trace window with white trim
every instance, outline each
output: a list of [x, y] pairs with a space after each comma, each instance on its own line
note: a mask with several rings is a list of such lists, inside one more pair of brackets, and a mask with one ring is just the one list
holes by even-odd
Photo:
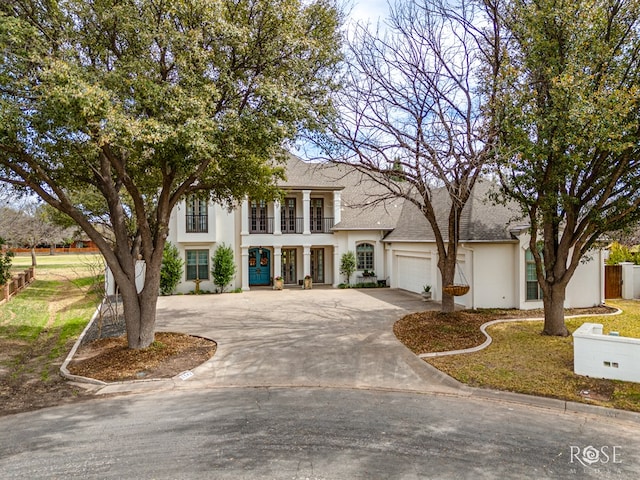
[[186, 250], [186, 280], [209, 280], [209, 250]]
[[535, 260], [530, 249], [527, 249], [525, 255], [526, 295], [526, 301], [541, 300], [543, 297], [543, 293], [541, 288], [539, 285], [537, 277]]
[[356, 246], [357, 270], [374, 270], [374, 245], [367, 243], [361, 243]]

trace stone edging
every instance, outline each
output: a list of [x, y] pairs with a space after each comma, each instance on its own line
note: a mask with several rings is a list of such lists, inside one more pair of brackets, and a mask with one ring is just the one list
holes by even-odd
[[98, 316], [102, 307], [102, 302], [96, 309], [91, 319], [88, 323], [83, 331], [78, 338], [73, 347], [65, 359], [60, 369], [61, 375], [70, 380], [85, 383], [89, 383], [102, 386], [108, 385], [108, 383], [95, 379], [72, 374], [69, 371], [67, 367], [72, 360], [82, 342]]

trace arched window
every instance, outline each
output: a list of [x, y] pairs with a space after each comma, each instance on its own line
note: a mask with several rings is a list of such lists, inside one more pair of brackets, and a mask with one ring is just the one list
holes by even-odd
[[374, 270], [374, 246], [369, 243], [361, 243], [356, 246], [357, 268], [359, 270]]

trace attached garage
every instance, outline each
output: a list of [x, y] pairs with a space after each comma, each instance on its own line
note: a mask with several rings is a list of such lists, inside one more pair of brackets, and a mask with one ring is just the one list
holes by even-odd
[[422, 257], [402, 255], [396, 255], [397, 263], [397, 287], [403, 289], [418, 293], [422, 292], [423, 286], [427, 284], [432, 285], [431, 276], [431, 259]]

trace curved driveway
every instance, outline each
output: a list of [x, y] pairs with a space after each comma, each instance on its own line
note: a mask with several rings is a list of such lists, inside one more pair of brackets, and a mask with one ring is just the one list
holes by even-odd
[[[564, 414], [555, 401], [553, 410], [491, 400], [487, 390], [482, 398], [458, 396], [470, 393], [417, 358], [396, 340], [391, 330], [394, 321], [405, 313], [425, 308], [419, 297], [392, 290], [359, 291], [319, 290], [255, 291], [238, 295], [164, 297], [158, 302], [159, 328], [209, 336], [220, 342], [216, 355], [185, 381], [128, 383], [103, 387], [101, 393], [129, 390], [175, 388], [146, 395], [123, 395], [0, 418], [0, 477], [22, 479], [77, 478], [212, 479], [360, 479], [561, 478], [640, 478], [640, 441], [637, 434], [637, 416], [631, 421], [589, 415], [593, 410]], [[412, 392], [437, 392], [445, 395], [426, 395]]]
[[188, 382], [216, 386], [310, 386], [387, 389], [406, 391], [446, 391], [457, 387], [457, 383], [416, 357], [397, 340], [392, 331], [393, 323], [407, 313], [432, 308], [439, 308], [438, 304], [423, 302], [418, 295], [391, 289], [352, 290], [330, 289], [286, 289], [282, 291], [258, 290], [238, 294], [160, 297], [158, 308], [158, 329], [185, 332], [204, 336], [218, 341], [218, 349], [213, 359], [194, 371], [195, 375]]

